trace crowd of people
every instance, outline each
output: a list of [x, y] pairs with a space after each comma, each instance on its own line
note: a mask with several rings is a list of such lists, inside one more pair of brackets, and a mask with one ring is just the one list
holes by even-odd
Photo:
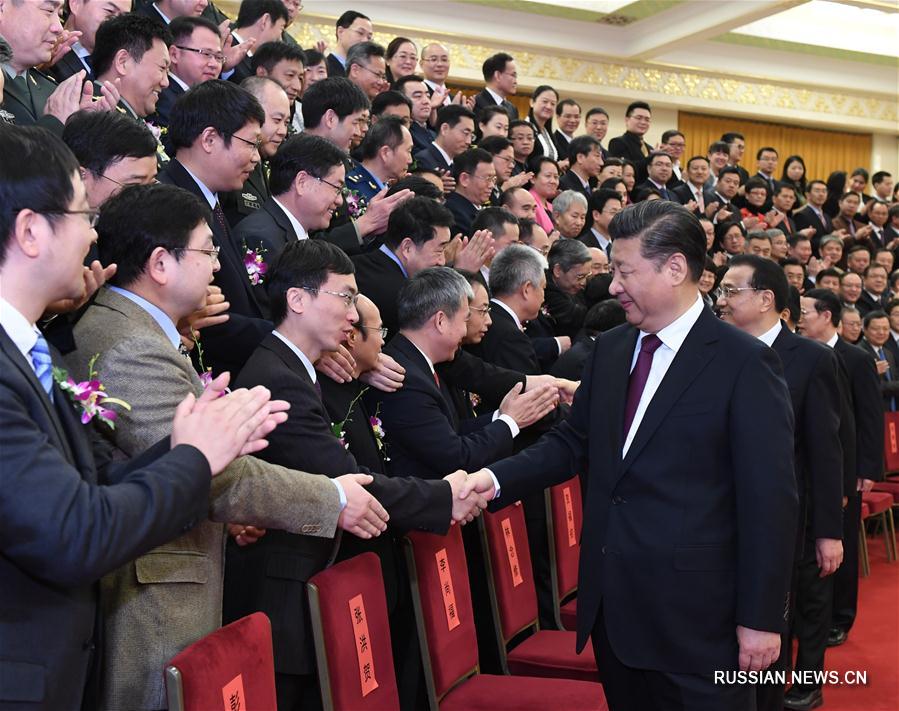
[[[279, 710], [322, 706], [305, 589], [308, 579], [335, 561], [373, 550], [382, 562], [402, 708], [428, 705], [401, 537], [411, 529], [438, 533], [519, 500], [524, 504], [541, 628], [556, 628], [543, 489], [580, 473], [585, 499], [577, 648], [591, 642], [610, 709], [811, 709], [822, 703], [821, 684], [714, 685], [714, 669], [821, 671], [827, 647], [844, 643], [856, 617], [861, 496], [883, 477], [883, 415], [899, 401], [899, 196], [891, 174], [860, 168], [811, 177], [801, 157], [762, 146], [751, 163], [737, 129], [688, 158], [685, 134], [671, 127], [651, 146], [652, 107], [637, 99], [625, 109], [625, 133], [607, 141], [610, 114], [538, 85], [520, 117], [516, 60], [502, 51], [483, 62], [484, 89], [473, 95], [448, 88], [452, 58], [444, 45], [396, 37], [385, 47], [372, 40], [376, 20], [349, 10], [336, 19], [334, 44], [300, 49], [289, 28], [302, 22], [300, 0], [243, 0], [234, 21], [204, 0], [0, 0], [0, 358], [3, 541], [0, 545], [0, 708], [165, 709], [164, 664], [189, 645], [227, 623], [259, 610], [271, 619]], [[494, 630], [478, 618], [482, 671], [496, 671]], [[465, 528], [471, 566], [483, 564], [474, 527]]]

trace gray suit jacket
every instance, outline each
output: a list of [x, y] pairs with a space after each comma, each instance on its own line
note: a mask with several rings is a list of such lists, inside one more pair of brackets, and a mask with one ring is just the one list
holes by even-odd
[[[240, 457], [213, 480], [209, 502], [209, 518], [188, 533], [131, 562], [101, 580], [101, 598], [107, 654], [103, 660], [101, 701], [105, 710], [165, 708], [163, 669], [167, 661], [193, 642], [220, 627], [223, 589], [225, 522], [238, 522], [322, 537], [333, 537], [339, 512], [338, 489], [325, 477], [291, 470], [250, 457]], [[109, 437], [121, 456], [129, 458], [170, 432], [175, 407], [189, 393], [199, 394], [203, 387], [189, 360], [178, 353], [151, 315], [131, 300], [103, 288], [74, 330], [79, 349], [66, 357], [73, 377], [86, 379], [88, 360], [99, 353], [95, 367], [109, 393], [130, 403], [132, 411], [121, 413]]]

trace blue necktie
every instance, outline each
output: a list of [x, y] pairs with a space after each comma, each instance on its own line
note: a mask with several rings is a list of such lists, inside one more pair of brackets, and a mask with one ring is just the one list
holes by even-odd
[[[878, 349], [878, 359], [887, 361], [883, 347]], [[890, 411], [896, 411], [896, 400], [893, 396], [890, 403]], [[891, 381], [892, 379], [891, 374], [889, 369], [887, 369], [884, 374], [885, 381]]]
[[32, 359], [34, 371], [43, 388], [52, 401], [52, 389], [53, 385], [52, 366], [52, 361], [47, 342], [43, 336], [39, 334], [35, 344], [29, 353]]

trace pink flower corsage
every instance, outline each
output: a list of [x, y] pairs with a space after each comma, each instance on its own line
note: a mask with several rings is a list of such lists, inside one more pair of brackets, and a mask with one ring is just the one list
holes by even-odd
[[250, 281], [252, 285], [261, 285], [264, 281], [264, 277], [267, 272], [267, 265], [264, 260], [265, 249], [260, 246], [255, 250], [249, 249], [244, 244], [244, 265], [247, 271]]
[[115, 429], [115, 420], [118, 414], [107, 406], [116, 405], [130, 411], [131, 407], [128, 403], [120, 399], [110, 397], [106, 392], [104, 386], [99, 380], [94, 366], [100, 354], [95, 354], [88, 363], [88, 380], [80, 382], [74, 381], [64, 369], [56, 367], [52, 369], [53, 378], [61, 390], [69, 396], [76, 408], [81, 410], [81, 424], [88, 424], [95, 418], [109, 426], [111, 429]]
[[380, 409], [380, 402], [374, 416], [369, 417], [369, 424], [375, 439], [378, 450], [381, 454], [385, 462], [390, 461], [387, 455], [387, 446], [385, 441], [386, 433], [383, 427], [382, 420], [378, 417]]
[[349, 216], [353, 219], [357, 219], [366, 213], [367, 207], [365, 200], [359, 195], [358, 191], [351, 190], [346, 194], [345, 199]]

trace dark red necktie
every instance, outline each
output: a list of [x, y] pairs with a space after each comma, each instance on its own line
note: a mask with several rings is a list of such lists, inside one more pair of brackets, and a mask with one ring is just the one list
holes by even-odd
[[213, 216], [216, 223], [222, 232], [224, 238], [230, 234], [230, 230], [226, 220], [225, 215], [220, 203], [217, 202], [213, 210]]
[[648, 334], [642, 338], [640, 350], [635, 367], [631, 373], [628, 384], [627, 398], [625, 407], [623, 436], [626, 440], [650, 372], [654, 352], [663, 344], [656, 334]]

